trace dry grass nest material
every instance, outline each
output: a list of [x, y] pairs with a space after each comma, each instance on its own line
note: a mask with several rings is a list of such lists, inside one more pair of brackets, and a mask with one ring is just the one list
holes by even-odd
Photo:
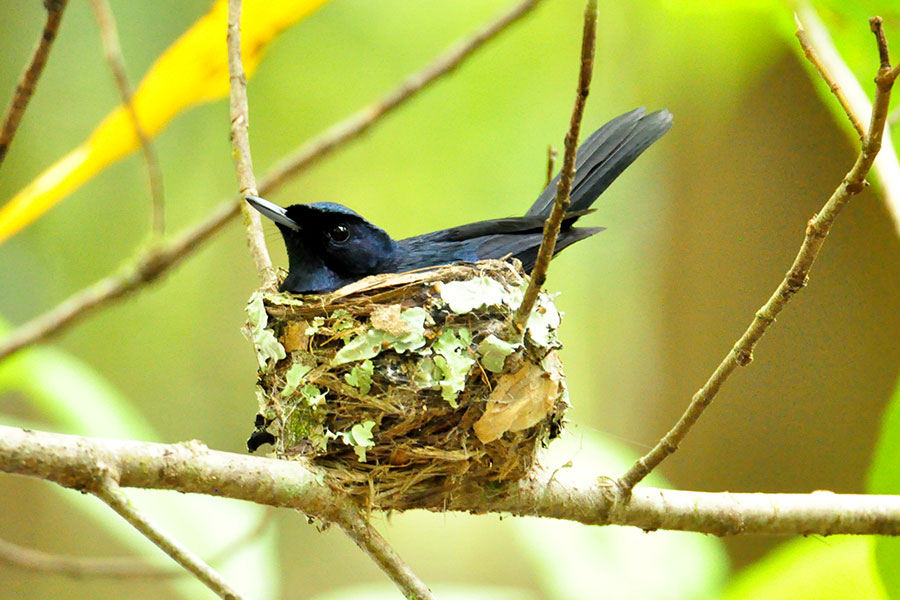
[[326, 472], [325, 480], [376, 509], [440, 508], [457, 493], [490, 492], [504, 482], [521, 478], [533, 467], [537, 451], [560, 432], [568, 397], [557, 352], [559, 315], [549, 295], [542, 293], [530, 318], [523, 342], [510, 323], [528, 282], [519, 266], [501, 261], [485, 261], [470, 265], [452, 265], [424, 272], [369, 277], [330, 294], [313, 296], [256, 293], [249, 302], [247, 333], [256, 346], [259, 362], [257, 429], [248, 445], [271, 442], [279, 459], [307, 458]]

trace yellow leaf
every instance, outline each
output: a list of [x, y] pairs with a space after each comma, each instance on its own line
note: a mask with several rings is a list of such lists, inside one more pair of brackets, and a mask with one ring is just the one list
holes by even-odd
[[[227, 0], [216, 0], [209, 12], [201, 18], [157, 59], [138, 86], [133, 98], [134, 107], [141, 125], [149, 138], [158, 134], [174, 116], [192, 105], [221, 98], [229, 93], [229, 76], [226, 50]], [[107, 116], [84, 143], [46, 170], [0, 209], [0, 243], [26, 226], [106, 166], [137, 149], [139, 141], [124, 107], [120, 106]], [[323, 4], [328, 0], [244, 0], [242, 19], [242, 56], [245, 71], [248, 77], [255, 71], [268, 44], [276, 35]]]

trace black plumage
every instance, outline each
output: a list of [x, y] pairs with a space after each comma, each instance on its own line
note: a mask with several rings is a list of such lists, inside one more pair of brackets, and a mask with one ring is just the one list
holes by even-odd
[[[294, 293], [319, 293], [331, 291], [369, 275], [405, 271], [457, 262], [516, 257], [528, 272], [533, 268], [541, 241], [544, 222], [551, 212], [559, 178], [558, 174], [537, 199], [524, 216], [481, 221], [396, 241], [385, 232], [345, 206], [333, 203], [299, 204], [283, 208], [257, 197], [247, 197], [248, 202], [277, 225], [283, 236], [289, 260], [289, 273], [280, 289]], [[571, 203], [557, 241], [556, 252], [604, 229], [597, 227], [574, 228], [575, 221], [589, 211], [594, 201], [636, 158], [671, 127], [672, 115], [666, 109], [648, 114], [642, 107], [611, 120], [594, 133], [578, 148], [575, 176], [570, 194]]]

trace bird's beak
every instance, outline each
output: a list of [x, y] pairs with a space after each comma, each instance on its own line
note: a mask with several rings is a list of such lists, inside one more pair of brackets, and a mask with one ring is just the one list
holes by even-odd
[[287, 216], [286, 210], [282, 207], [256, 196], [246, 196], [245, 200], [258, 211], [263, 215], [275, 222], [277, 224], [282, 225], [296, 231], [300, 231], [300, 226], [293, 220]]

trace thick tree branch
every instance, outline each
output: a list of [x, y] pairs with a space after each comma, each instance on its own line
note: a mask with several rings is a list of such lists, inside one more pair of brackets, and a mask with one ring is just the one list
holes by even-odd
[[[739, 534], [800, 535], [865, 534], [900, 535], [900, 496], [837, 494], [819, 491], [808, 494], [755, 494], [717, 493], [637, 488], [626, 503], [613, 479], [592, 477], [582, 478], [566, 469], [539, 472], [507, 487], [455, 497], [446, 509], [476, 513], [500, 513], [570, 520], [589, 525], [624, 525], [648, 530], [663, 529], [697, 532], [722, 536]], [[250, 501], [273, 506], [291, 508], [328, 521], [339, 521], [335, 511], [346, 510], [341, 503], [334, 503], [334, 491], [318, 482], [317, 472], [306, 463], [214, 451], [196, 442], [171, 445], [81, 437], [0, 426], [0, 471], [44, 479], [78, 490], [91, 489], [99, 464], [117, 474], [120, 487], [167, 489]]]
[[789, 271], [769, 299], [757, 312], [750, 325], [703, 386], [693, 397], [688, 407], [677, 423], [656, 445], [650, 452], [638, 460], [617, 482], [626, 499], [634, 486], [639, 482], [675, 450], [715, 397], [722, 385], [737, 367], [750, 364], [755, 346], [791, 298], [807, 284], [809, 272], [837, 216], [852, 197], [864, 189], [866, 177], [881, 146], [891, 91], [898, 72], [886, 64], [887, 50], [881, 30], [881, 19], [876, 17], [871, 20], [872, 31], [876, 33], [882, 64], [876, 77], [876, 93], [869, 128], [856, 162], [819, 212], [809, 220], [801, 247]]
[[131, 121], [140, 144], [147, 168], [152, 205], [152, 231], [155, 236], [163, 236], [165, 229], [165, 205], [161, 169], [153, 144], [141, 125], [132, 101], [133, 91], [127, 77], [114, 16], [107, 0], [91, 0], [107, 61], [114, 76], [123, 104]]
[[[36, 317], [17, 328], [0, 342], [0, 361], [22, 348], [61, 332], [86, 315], [151, 283], [190, 255], [240, 212], [244, 196], [238, 196], [221, 204], [201, 223], [180, 233], [177, 237], [154, 245], [141, 253], [134, 262], [119, 273], [111, 275], [78, 292], [49, 311]], [[273, 168], [259, 185], [259, 195], [269, 195], [290, 179], [357, 137], [436, 80], [452, 71], [486, 43], [532, 10], [542, 0], [524, 0], [469, 37], [458, 42], [424, 69], [406, 79], [391, 93], [333, 126], [300, 148]]]
[[0, 166], [2, 164], [39, 79], [58, 31], [65, 8], [68, 0], [45, 0], [44, 5], [47, 12], [47, 16], [41, 36], [29, 64], [20, 78], [12, 99], [4, 115], [0, 129]]
[[[241, 53], [241, 22], [242, 4], [241, 0], [229, 0], [227, 33], [228, 61], [230, 76], [230, 108], [232, 153], [240, 188], [239, 193], [242, 198], [247, 195], [259, 195], [253, 170], [248, 131], [249, 123], [248, 101], [246, 87], [247, 81], [243, 68]], [[267, 249], [261, 221], [260, 214], [242, 200], [240, 206], [247, 232], [249, 249], [261, 283], [261, 288], [274, 290], [277, 280]]]
[[532, 273], [522, 301], [513, 318], [514, 328], [524, 338], [526, 325], [545, 279], [555, 250], [557, 238], [566, 212], [570, 204], [570, 192], [575, 173], [575, 160], [582, 118], [592, 78], [598, 15], [597, 0], [589, 0], [585, 10], [578, 86], [569, 128], [565, 137], [565, 149], [563, 165], [553, 207], [544, 225], [543, 237]]

